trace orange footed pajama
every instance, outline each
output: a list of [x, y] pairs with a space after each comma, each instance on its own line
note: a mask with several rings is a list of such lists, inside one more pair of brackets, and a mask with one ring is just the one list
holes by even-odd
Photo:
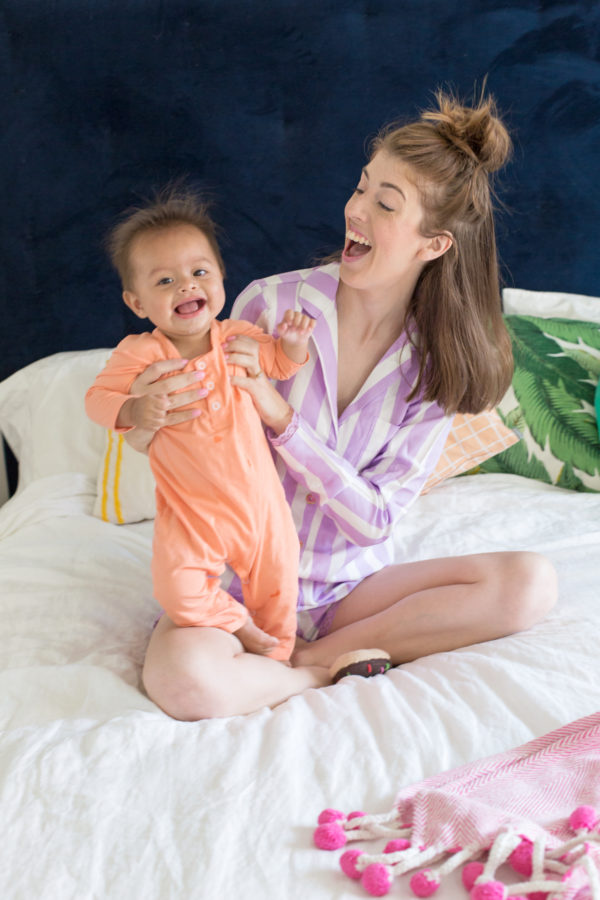
[[[258, 627], [279, 640], [279, 644], [265, 655], [286, 662], [294, 649], [296, 625], [298, 539], [294, 527], [288, 528], [289, 510], [286, 505], [283, 516], [278, 514], [279, 504], [261, 490], [262, 501], [249, 517], [246, 499], [243, 495], [237, 509], [229, 508], [225, 516], [223, 500], [217, 500], [218, 519], [212, 527], [205, 518], [196, 520], [194, 534], [190, 535], [168, 508], [156, 519], [152, 568], [155, 597], [175, 624], [182, 626], [210, 626], [234, 633], [247, 621], [249, 612]], [[224, 559], [239, 576], [244, 599], [243, 606], [220, 586], [220, 576], [224, 568]], [[229, 547], [229, 556], [224, 556], [224, 547]]]
[[[251, 612], [255, 624], [280, 642], [268, 655], [276, 660], [289, 660], [295, 643], [299, 544], [292, 518], [259, 416], [248, 393], [230, 384], [230, 375], [246, 372], [227, 363], [221, 345], [230, 334], [246, 334], [259, 342], [261, 368], [270, 378], [288, 378], [301, 367], [287, 358], [279, 342], [246, 321], [214, 321], [211, 326], [211, 351], [188, 362], [183, 371], [204, 370], [203, 386], [209, 395], [189, 405], [202, 411], [196, 419], [163, 428], [153, 437], [148, 454], [156, 483], [156, 516], [154, 530], [152, 572], [156, 599], [176, 626], [214, 626], [233, 633], [242, 626]], [[89, 415], [104, 426], [114, 428], [118, 412], [136, 375], [158, 359], [180, 357], [169, 339], [156, 330], [150, 334], [130, 336], [119, 345], [85, 399]], [[245, 607], [220, 587], [220, 578], [227, 565], [237, 573], [242, 586]]]

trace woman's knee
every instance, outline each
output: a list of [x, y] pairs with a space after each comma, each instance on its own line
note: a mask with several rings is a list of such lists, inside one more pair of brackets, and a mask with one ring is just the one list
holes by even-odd
[[174, 672], [167, 677], [162, 677], [151, 667], [144, 667], [143, 678], [144, 687], [149, 698], [164, 712], [172, 718], [182, 721], [195, 721], [205, 718], [213, 717], [215, 704], [210, 702], [206, 688], [198, 679], [190, 677], [190, 673], [184, 672]]
[[500, 602], [507, 616], [507, 631], [520, 631], [531, 627], [543, 618], [556, 605], [558, 592], [556, 571], [549, 559], [539, 553], [526, 551], [501, 554], [499, 577], [499, 590]]
[[189, 670], [182, 666], [172, 667], [166, 672], [161, 667], [146, 663], [143, 670], [142, 679], [148, 697], [164, 712], [172, 718], [183, 721], [193, 721], [214, 716], [215, 698], [210, 696], [210, 686], [206, 684], [198, 672]]
[[156, 644], [149, 647], [142, 674], [143, 685], [150, 699], [172, 718], [183, 721], [194, 721], [226, 715], [227, 698], [223, 692], [222, 680], [219, 676], [224, 659], [210, 652], [210, 647], [203, 648], [202, 644], [181, 639], [188, 638], [189, 634], [182, 635], [178, 629], [164, 635]]

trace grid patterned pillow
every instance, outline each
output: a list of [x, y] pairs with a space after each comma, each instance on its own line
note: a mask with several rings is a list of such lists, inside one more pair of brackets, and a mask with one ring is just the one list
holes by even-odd
[[435, 469], [426, 482], [421, 493], [426, 493], [434, 486], [449, 478], [466, 472], [515, 444], [519, 441], [519, 435], [504, 423], [496, 410], [492, 409], [478, 414], [456, 414], [441, 456]]

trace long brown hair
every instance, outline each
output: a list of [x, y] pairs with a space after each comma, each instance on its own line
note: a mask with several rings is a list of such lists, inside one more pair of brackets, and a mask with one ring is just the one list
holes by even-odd
[[448, 412], [479, 412], [498, 403], [510, 384], [513, 367], [511, 344], [502, 317], [494, 218], [494, 194], [489, 176], [504, 164], [511, 152], [511, 140], [497, 113], [494, 98], [481, 96], [476, 105], [466, 106], [452, 96], [440, 90], [436, 95], [438, 108], [423, 112], [419, 120], [402, 126], [387, 126], [371, 143], [371, 157], [382, 150], [405, 162], [420, 193], [424, 213], [421, 229], [422, 235], [430, 237], [446, 232], [452, 236], [452, 246], [441, 256], [427, 264], [421, 274], [408, 309], [405, 329], [420, 351], [421, 362], [418, 380], [411, 393], [412, 398], [423, 386], [425, 399], [437, 401]]

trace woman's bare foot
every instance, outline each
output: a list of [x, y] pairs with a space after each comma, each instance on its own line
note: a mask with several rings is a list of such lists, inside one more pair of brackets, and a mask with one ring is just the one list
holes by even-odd
[[296, 636], [294, 649], [291, 656], [291, 664], [294, 666], [302, 665], [300, 660], [304, 649], [309, 647], [309, 642], [302, 638], [298, 636]]
[[245, 624], [239, 629], [234, 634], [241, 642], [246, 652], [261, 655], [265, 655], [276, 648], [279, 643], [278, 639], [266, 633], [255, 624], [251, 618], [248, 618]]
[[340, 654], [336, 653], [330, 660], [327, 654], [322, 653], [321, 643], [322, 639], [312, 641], [308, 641], [297, 637], [294, 649], [291, 658], [292, 665], [295, 667], [310, 667], [315, 666], [329, 668], [333, 660]]
[[311, 680], [311, 684], [309, 686], [317, 688], [332, 685], [332, 679], [331, 674], [327, 668], [319, 666], [308, 666], [306, 667], [302, 667], [302, 671], [307, 674]]

